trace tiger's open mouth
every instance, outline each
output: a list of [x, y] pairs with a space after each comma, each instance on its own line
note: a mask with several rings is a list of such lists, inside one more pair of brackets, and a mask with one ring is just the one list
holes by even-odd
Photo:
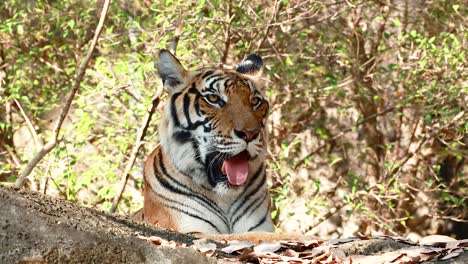
[[245, 150], [240, 153], [236, 155], [223, 159], [209, 161], [210, 165], [208, 168], [208, 174], [212, 183], [223, 182], [227, 181], [231, 186], [238, 186], [243, 185], [246, 183], [249, 172], [248, 162], [251, 158], [248, 152]]
[[242, 185], [246, 182], [249, 172], [248, 165], [248, 161], [250, 156], [246, 150], [230, 158], [223, 161], [221, 169], [223, 175], [227, 177], [228, 181], [231, 185]]

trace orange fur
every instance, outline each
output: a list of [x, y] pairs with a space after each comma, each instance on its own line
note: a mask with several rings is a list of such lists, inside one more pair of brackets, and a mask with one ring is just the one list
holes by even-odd
[[280, 234], [265, 232], [248, 232], [246, 233], [235, 234], [215, 235], [211, 235], [199, 233], [193, 235], [199, 238], [204, 238], [220, 242], [237, 240], [242, 241], [249, 241], [254, 244], [258, 244], [262, 242], [273, 242], [285, 240], [288, 241], [302, 241], [307, 240], [318, 239], [317, 237], [308, 235], [296, 234], [297, 233]]
[[[171, 215], [167, 209], [163, 206], [147, 181], [144, 181], [144, 189], [143, 193], [144, 197], [144, 204], [143, 208], [138, 216], [138, 220], [146, 222], [157, 227], [166, 229], [171, 230], [177, 230], [177, 227]], [[157, 147], [150, 155], [147, 160], [145, 164], [144, 173], [154, 175], [153, 162], [157, 154], [158, 149], [160, 146]]]

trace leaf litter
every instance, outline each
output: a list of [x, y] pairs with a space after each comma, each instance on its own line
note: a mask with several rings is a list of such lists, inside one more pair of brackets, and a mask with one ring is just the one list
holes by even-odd
[[[341, 239], [333, 239], [329, 241], [315, 240], [282, 240], [271, 242], [263, 242], [258, 244], [254, 244], [249, 241], [225, 241], [226, 245], [223, 247], [219, 247], [212, 241], [205, 239], [194, 240], [190, 247], [208, 256], [221, 258], [229, 263], [250, 262], [265, 264], [277, 264], [281, 263], [296, 264], [308, 264], [319, 263], [328, 264], [391, 263], [420, 263], [428, 261], [443, 260], [447, 260], [458, 256], [468, 249], [468, 239], [458, 240], [449, 237], [436, 235], [424, 238], [418, 243], [412, 242], [404, 238], [398, 237], [383, 236], [377, 237], [356, 237]], [[340, 245], [362, 240], [391, 240], [407, 244], [410, 246], [389, 252], [371, 255], [347, 255], [343, 249], [340, 249]], [[187, 247], [186, 244], [163, 239], [155, 236], [149, 237], [139, 237], [157, 246], [173, 247]]]

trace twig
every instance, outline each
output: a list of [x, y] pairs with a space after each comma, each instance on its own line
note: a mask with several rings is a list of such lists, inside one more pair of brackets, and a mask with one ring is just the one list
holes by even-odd
[[32, 136], [37, 148], [41, 148], [43, 145], [42, 141], [40, 139], [37, 134], [37, 133], [34, 128], [34, 126], [31, 121], [26, 114], [24, 110], [21, 105], [17, 99], [14, 99], [14, 101], [21, 113], [26, 122]]
[[147, 113], [142, 126], [140, 128], [137, 136], [137, 140], [132, 150], [132, 152], [124, 172], [121, 179], [119, 190], [113, 200], [112, 206], [109, 212], [115, 212], [120, 201], [126, 185], [130, 174], [130, 170], [132, 169], [134, 165], [140, 148], [143, 144], [142, 143], [146, 135], [147, 130], [153, 115], [160, 101], [159, 93], [153, 98], [151, 106]]
[[22, 161], [17, 155], [14, 150], [15, 149], [11, 149], [10, 146], [9, 146], [0, 140], [0, 147], [4, 148], [8, 153], [12, 159], [16, 166], [16, 167], [20, 167], [22, 163]]
[[[319, 225], [337, 213], [343, 208], [347, 205], [350, 204], [342, 201], [339, 201], [337, 205], [332, 208], [326, 213], [321, 217], [319, 218], [318, 222], [314, 224], [307, 227], [303, 233], [306, 234]], [[367, 192], [371, 192], [374, 188], [378, 187], [376, 185], [372, 185], [362, 191]], [[334, 209], [336, 210], [331, 210]]]
[[377, 36], [377, 40], [373, 45], [371, 54], [376, 54], [377, 52], [385, 32], [386, 25], [391, 13], [393, 5], [393, 1], [387, 1], [386, 6], [385, 4], [382, 8], [383, 14], [383, 21], [382, 21], [378, 30]]
[[405, 155], [401, 158], [399, 162], [395, 163], [398, 164], [392, 170], [389, 176], [393, 177], [394, 176], [399, 172], [408, 161], [410, 159], [416, 154], [417, 154], [426, 141], [435, 137], [444, 129], [448, 128], [450, 125], [454, 124], [463, 117], [464, 113], [465, 112], [461, 112], [461, 113], [454, 117], [450, 122], [443, 126], [437, 129], [428, 135], [425, 135], [420, 141], [417, 145], [412, 151], [410, 150], [411, 146], [411, 143], [408, 147], [408, 149]]
[[[327, 142], [333, 141], [337, 139], [347, 133], [353, 130], [357, 127], [372, 119], [376, 118], [376, 117], [384, 115], [394, 110], [396, 106], [391, 106], [382, 111], [375, 114], [371, 115], [364, 119], [360, 121], [354, 126], [347, 129], [346, 129], [333, 137], [327, 140]], [[295, 170], [300, 166], [309, 158], [314, 155], [327, 146], [327, 143], [320, 145], [317, 149], [316, 149], [308, 154], [303, 158], [297, 162], [293, 169], [294, 170]]]
[[228, 15], [227, 13], [228, 18], [228, 22], [225, 27], [226, 28], [225, 39], [225, 45], [223, 55], [221, 61], [222, 64], [226, 64], [227, 58], [228, 56], [231, 43], [231, 24], [234, 17], [232, 15], [232, 1], [229, 1], [228, 4]]
[[49, 159], [49, 163], [48, 161], [47, 166], [44, 174], [46, 175], [44, 182], [43, 190], [43, 194], [46, 195], [48, 184], [49, 177], [50, 173], [50, 168], [52, 161], [52, 159]]
[[428, 217], [441, 219], [450, 220], [455, 222], [464, 223], [468, 223], [468, 221], [467, 219], [463, 219], [455, 217], [442, 215], [433, 215], [429, 214]]
[[179, 14], [178, 24], [175, 30], [173, 43], [172, 41], [171, 45], [170, 50], [173, 55], [176, 55], [177, 49], [177, 48], [182, 30], [183, 26], [183, 21], [182, 16], [183, 15]]
[[80, 84], [84, 76], [89, 62], [97, 44], [100, 35], [104, 24], [105, 20], [110, 4], [111, 0], [105, 0], [101, 13], [100, 17], [91, 45], [85, 58], [78, 70], [78, 72], [74, 81], [74, 85], [65, 103], [55, 127], [50, 141], [46, 145], [42, 147], [40, 151], [31, 159], [22, 173], [19, 177], [15, 186], [15, 188], [21, 188], [23, 185], [26, 178], [32, 171], [41, 160], [46, 155], [53, 149], [55, 148], [58, 143], [58, 139], [61, 127], [69, 111], [72, 102], [74, 98], [80, 87]]
[[277, 1], [275, 1], [274, 4], [274, 11], [267, 26], [264, 36], [258, 45], [256, 52], [258, 52], [263, 44], [267, 39], [271, 29], [273, 25], [273, 22], [276, 20], [278, 12], [280, 7], [280, 3]]
[[321, 217], [320, 218], [318, 222], [314, 224], [309, 226], [305, 229], [303, 233], [306, 234], [311, 231], [311, 230], [325, 221], [334, 215], [338, 212], [345, 206], [348, 204], [342, 203], [341, 203], [333, 208], [335, 209], [334, 211], [330, 210], [324, 215]]
[[427, 138], [422, 138], [424, 139], [419, 142], [418, 146], [415, 151], [411, 152], [411, 147], [415, 137], [416, 133], [417, 130], [419, 126], [420, 121], [419, 118], [416, 122], [414, 127], [412, 131], [408, 146], [406, 151], [402, 158], [400, 158], [400, 162], [398, 163], [397, 167], [393, 168], [391, 172], [390, 171], [390, 176], [392, 176], [396, 174], [397, 170], [399, 171], [402, 167], [419, 149], [422, 145], [426, 142]]

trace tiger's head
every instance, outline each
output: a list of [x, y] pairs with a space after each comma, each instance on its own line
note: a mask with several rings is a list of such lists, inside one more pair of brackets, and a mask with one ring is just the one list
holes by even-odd
[[265, 126], [269, 108], [268, 102], [263, 96], [259, 90], [257, 79], [263, 63], [262, 59], [254, 54], [249, 56], [233, 70], [218, 68], [205, 68], [194, 71], [186, 71], [176, 57], [166, 50], [161, 50], [157, 67], [165, 89], [169, 94], [169, 101], [161, 118], [160, 133], [161, 146], [171, 163], [180, 173], [198, 183], [202, 188], [224, 192], [244, 186], [257, 176], [263, 168], [267, 147]]

